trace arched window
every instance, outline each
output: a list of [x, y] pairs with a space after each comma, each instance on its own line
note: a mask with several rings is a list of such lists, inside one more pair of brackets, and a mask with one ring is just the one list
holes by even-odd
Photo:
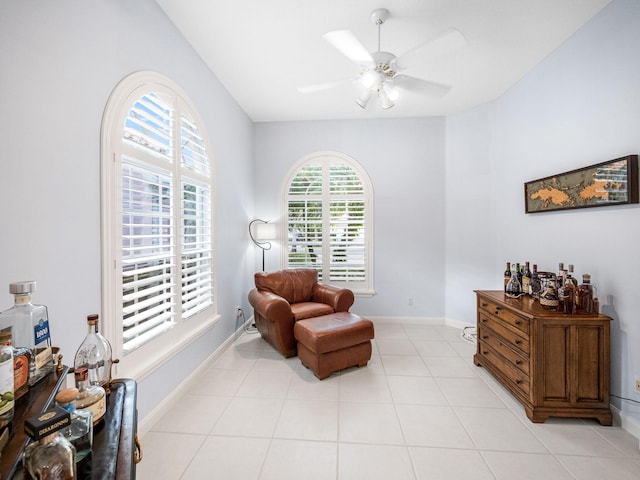
[[284, 263], [287, 268], [314, 268], [318, 270], [320, 279], [326, 283], [349, 288], [359, 295], [373, 295], [373, 194], [368, 176], [362, 167], [353, 159], [339, 152], [318, 152], [305, 157], [294, 166], [285, 183], [285, 201], [283, 217], [286, 221], [287, 246]]
[[184, 345], [195, 335], [214, 321], [216, 311], [213, 215], [214, 184], [213, 167], [207, 139], [199, 116], [184, 92], [168, 78], [153, 72], [138, 72], [127, 77], [119, 83], [111, 95], [104, 113], [102, 135], [103, 311], [104, 328], [120, 361], [118, 374], [135, 378]]

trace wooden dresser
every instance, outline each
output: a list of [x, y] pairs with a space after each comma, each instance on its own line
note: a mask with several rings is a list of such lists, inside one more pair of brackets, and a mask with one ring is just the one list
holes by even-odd
[[569, 315], [545, 308], [528, 296], [515, 299], [506, 297], [502, 291], [475, 291], [477, 298], [477, 352], [474, 357], [474, 363], [487, 369], [524, 407], [529, 420], [537, 423], [544, 422], [549, 416], [595, 418], [603, 425], [612, 425], [609, 394], [610, 380], [610, 317], [597, 314]]

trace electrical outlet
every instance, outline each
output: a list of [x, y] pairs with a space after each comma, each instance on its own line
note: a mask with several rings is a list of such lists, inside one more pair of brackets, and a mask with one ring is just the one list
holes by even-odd
[[635, 381], [635, 389], [636, 393], [640, 393], [640, 378], [636, 378]]
[[240, 317], [243, 313], [242, 307], [238, 306], [236, 308], [236, 318]]

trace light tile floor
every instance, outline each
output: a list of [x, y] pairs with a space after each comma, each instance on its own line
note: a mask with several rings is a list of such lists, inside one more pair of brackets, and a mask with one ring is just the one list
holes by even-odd
[[461, 338], [460, 330], [443, 326], [377, 324], [372, 358], [367, 368], [351, 368], [320, 381], [295, 358], [285, 359], [256, 334], [244, 334], [207, 370], [200, 385], [184, 395], [172, 411], [157, 422], [143, 438], [144, 458], [138, 468], [139, 480], [187, 479], [258, 480], [334, 480], [513, 479], [636, 480], [640, 478], [640, 452], [637, 439], [618, 427], [601, 427], [596, 421], [553, 418], [542, 424], [531, 424], [520, 405], [483, 369], [472, 365], [474, 345]]

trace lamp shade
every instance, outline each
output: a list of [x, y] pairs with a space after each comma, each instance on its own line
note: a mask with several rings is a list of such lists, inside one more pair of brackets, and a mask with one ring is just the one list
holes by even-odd
[[277, 234], [276, 225], [272, 223], [257, 223], [255, 231], [255, 239], [261, 241], [268, 240], [272, 240], [276, 238]]

